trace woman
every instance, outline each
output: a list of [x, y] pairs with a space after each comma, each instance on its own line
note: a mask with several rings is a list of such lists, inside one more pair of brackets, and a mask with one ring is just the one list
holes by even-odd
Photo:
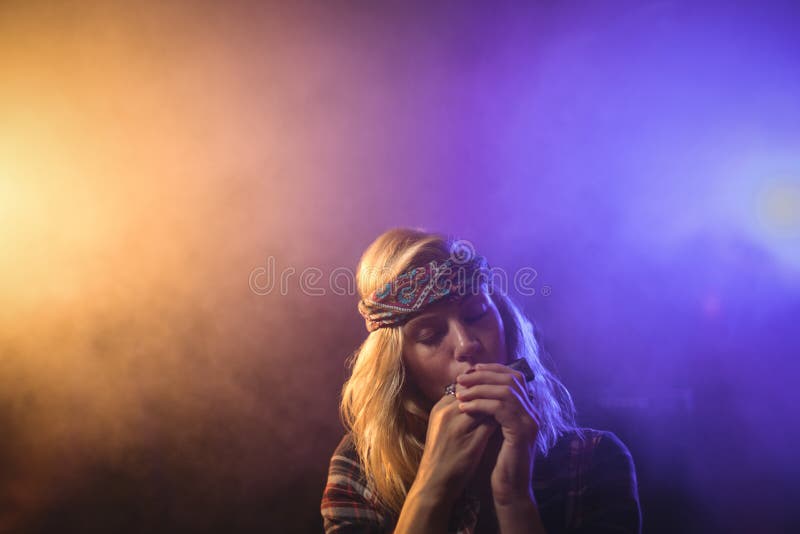
[[[340, 412], [348, 431], [332, 456], [321, 508], [326, 532], [478, 532], [529, 533], [592, 532], [639, 533], [642, 525], [634, 463], [627, 447], [611, 432], [576, 427], [574, 406], [567, 390], [545, 366], [530, 322], [507, 296], [493, 288], [486, 260], [444, 235], [396, 227], [379, 236], [366, 250], [358, 265], [359, 312], [364, 317], [369, 335], [353, 356], [351, 376], [344, 386]], [[531, 380], [508, 365], [519, 359], [528, 363]]]

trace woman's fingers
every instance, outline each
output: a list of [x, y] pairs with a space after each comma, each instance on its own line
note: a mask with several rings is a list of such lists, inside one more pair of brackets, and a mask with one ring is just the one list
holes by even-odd
[[432, 411], [431, 416], [436, 425], [440, 425], [446, 428], [449, 427], [457, 433], [467, 433], [479, 426], [486, 423], [497, 424], [493, 421], [486, 421], [492, 418], [485, 414], [478, 413], [472, 414], [465, 414], [459, 407], [459, 401], [454, 395], [446, 395], [437, 402]]
[[460, 403], [459, 408], [465, 413], [471, 415], [486, 415], [496, 417], [507, 414], [509, 408], [506, 403], [496, 399], [476, 399], [469, 401]]
[[528, 388], [522, 373], [498, 364], [486, 364], [493, 366], [498, 366], [491, 369], [485, 369], [476, 371], [469, 374], [465, 374], [457, 376], [457, 382], [459, 386], [456, 390], [456, 397], [460, 400], [470, 400], [480, 397], [511, 400], [515, 397], [525, 406], [532, 408], [530, 402]]
[[466, 414], [474, 416], [486, 415], [494, 418], [503, 426], [512, 426], [519, 420], [527, 418], [533, 420], [535, 416], [528, 411], [527, 406], [523, 405], [520, 399], [516, 398], [516, 394], [513, 394], [511, 399], [505, 397], [497, 398], [478, 397], [470, 400], [463, 399], [459, 404], [459, 410]]
[[480, 398], [493, 399], [511, 401], [515, 399], [522, 400], [518, 391], [514, 386], [485, 384], [480, 384], [457, 391], [455, 397], [458, 401], [462, 402]]
[[484, 415], [493, 417], [500, 425], [506, 428], [537, 426], [536, 420], [533, 415], [524, 410], [519, 404], [506, 402], [505, 400], [481, 398], [463, 402], [459, 404], [459, 409], [466, 414], [474, 416]]
[[519, 438], [522, 443], [535, 437], [540, 427], [536, 416], [521, 408], [517, 405], [496, 399], [476, 399], [458, 404], [461, 411], [469, 415], [484, 415], [493, 417], [503, 428], [503, 432], [507, 439], [513, 436]]
[[455, 395], [459, 403], [459, 408], [463, 413], [475, 416], [484, 415], [493, 417], [503, 428], [507, 438], [512, 435], [521, 438], [523, 442], [528, 436], [535, 436], [538, 431], [540, 418], [529, 397], [523, 374], [499, 364], [483, 364], [478, 366], [476, 372], [458, 376], [458, 382], [462, 387], [457, 390]]
[[[457, 393], [456, 397], [459, 402], [459, 408], [462, 412], [477, 416], [481, 414], [487, 414], [492, 416], [504, 426], [512, 423], [508, 418], [509, 416], [518, 417], [529, 416], [533, 419], [538, 420], [538, 413], [528, 397], [512, 387], [489, 385], [478, 385]], [[486, 403], [477, 402], [484, 400], [490, 400], [496, 402]]]
[[[457, 377], [457, 384], [467, 388], [477, 384], [517, 385], [522, 386], [525, 382], [524, 375], [520, 372], [499, 364], [479, 364], [476, 371], [468, 374], [462, 374]], [[483, 368], [484, 365], [493, 367], [489, 367]]]
[[[523, 436], [535, 433], [538, 428], [538, 414], [530, 399], [523, 374], [502, 364], [478, 364], [473, 372], [457, 376], [456, 395], [447, 395], [436, 404], [442, 411], [442, 419], [448, 420], [451, 430], [458, 434], [474, 432], [477, 427], [489, 423], [504, 427], [504, 433], [511, 431], [514, 435]], [[454, 411], [468, 417], [460, 420], [454, 419]]]

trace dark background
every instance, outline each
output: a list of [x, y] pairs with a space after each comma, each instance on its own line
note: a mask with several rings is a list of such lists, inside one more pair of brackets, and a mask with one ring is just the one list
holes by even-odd
[[[535, 295], [510, 294], [533, 318], [565, 384], [573, 392], [582, 425], [614, 431], [630, 448], [637, 467], [646, 533], [789, 532], [798, 529], [797, 320], [800, 309], [800, 197], [798, 8], [794, 2], [224, 2], [3, 2], [0, 9], [0, 532], [320, 532], [319, 504], [330, 455], [342, 433], [336, 410], [347, 357], [367, 335], [352, 291], [335, 294], [330, 275], [352, 273], [363, 249], [389, 226], [416, 226], [461, 236], [508, 273], [533, 267]], [[321, 279], [301, 285], [300, 272], [316, 268]]]

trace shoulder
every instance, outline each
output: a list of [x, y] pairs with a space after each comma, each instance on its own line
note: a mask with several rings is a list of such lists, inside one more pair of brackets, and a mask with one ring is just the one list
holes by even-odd
[[343, 436], [333, 452], [329, 463], [328, 482], [328, 486], [346, 487], [350, 490], [367, 499], [371, 499], [371, 495], [366, 486], [366, 480], [362, 464], [351, 435], [348, 433]]
[[594, 479], [595, 475], [607, 470], [609, 465], [613, 464], [618, 467], [626, 464], [631, 457], [628, 449], [613, 432], [586, 427], [580, 427], [562, 433], [550, 448], [545, 455], [539, 458], [537, 468], [540, 473], [540, 479], [552, 481], [557, 479], [562, 480], [571, 485], [588, 483]]
[[592, 458], [596, 461], [614, 457], [633, 459], [630, 451], [624, 443], [614, 432], [586, 427], [582, 427], [565, 433], [560, 436], [554, 448], [563, 450], [571, 455], [580, 455]]
[[628, 447], [614, 432], [605, 430], [587, 429], [592, 443], [592, 466], [599, 467], [615, 468], [624, 473], [626, 473], [635, 478], [635, 473], [633, 457]]
[[351, 433], [346, 433], [341, 439], [335, 449], [331, 458], [331, 464], [336, 463], [344, 459], [354, 462], [360, 465], [360, 461], [352, 437]]
[[632, 454], [626, 445], [614, 432], [589, 428], [583, 428], [563, 436], [570, 449], [571, 465], [575, 468], [572, 472], [579, 482], [581, 499], [580, 506], [575, 507], [575, 523], [581, 527], [577, 532], [593, 532], [601, 526], [614, 525], [618, 532], [635, 533], [641, 532], [642, 516], [639, 502], [637, 478]]
[[603, 485], [619, 485], [633, 488], [637, 487], [636, 472], [633, 457], [628, 447], [614, 432], [583, 427], [562, 434], [548, 454], [553, 464], [561, 466], [559, 471], [565, 476], [590, 486]]
[[346, 528], [378, 524], [384, 522], [384, 516], [379, 509], [373, 494], [368, 487], [361, 462], [350, 434], [345, 434], [333, 452], [330, 461], [327, 481], [323, 493], [321, 507], [321, 512], [324, 519], [326, 533], [333, 530], [342, 531]]

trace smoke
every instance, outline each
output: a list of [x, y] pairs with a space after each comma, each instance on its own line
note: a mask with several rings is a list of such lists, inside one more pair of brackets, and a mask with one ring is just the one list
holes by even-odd
[[[792, 321], [798, 310], [797, 42], [791, 3], [687, 6], [671, 2], [515, 6], [293, 3], [245, 2], [131, 5], [120, 3], [38, 4], [4, 2], [0, 10], [0, 295], [0, 531], [256, 531], [281, 525], [286, 533], [320, 530], [318, 507], [330, 453], [342, 433], [336, 410], [347, 357], [366, 335], [353, 292], [338, 294], [330, 284], [331, 272], [353, 270], [362, 250], [388, 226], [424, 227], [470, 239], [494, 267], [535, 269], [535, 295], [512, 295], [535, 320], [586, 425], [612, 429], [629, 445], [637, 463], [645, 516], [651, 531], [780, 530], [797, 524], [792, 507], [794, 417], [797, 348]], [[253, 273], [274, 264], [275, 288], [267, 293], [252, 287]], [[318, 268], [320, 279], [302, 278]]]

